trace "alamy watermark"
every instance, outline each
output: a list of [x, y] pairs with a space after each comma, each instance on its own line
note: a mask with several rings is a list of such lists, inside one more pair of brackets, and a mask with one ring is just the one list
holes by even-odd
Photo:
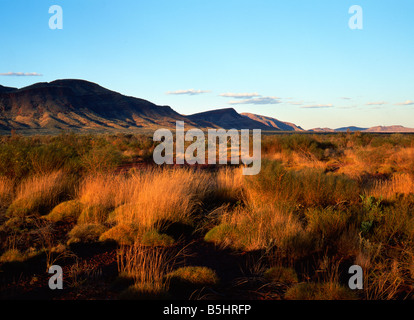
[[57, 5], [54, 5], [49, 8], [49, 14], [54, 14], [50, 17], [49, 22], [49, 27], [52, 31], [53, 30], [59, 29], [59, 30], [63, 29], [63, 10], [61, 6]]
[[362, 30], [363, 28], [363, 10], [361, 6], [357, 5], [354, 5], [350, 7], [348, 13], [353, 15], [349, 20], [348, 25], [350, 29], [354, 30], [359, 29], [357, 30]]
[[[202, 130], [194, 128], [185, 132], [184, 127], [184, 121], [176, 121], [175, 144], [175, 151], [174, 148], [174, 136], [170, 129], [159, 129], [154, 133], [153, 140], [162, 142], [154, 149], [153, 156], [154, 162], [159, 165], [164, 164], [174, 164], [174, 150], [175, 152], [175, 164], [183, 164], [186, 162], [189, 164], [206, 164], [206, 158], [209, 165], [213, 165], [217, 164], [217, 154], [219, 164], [228, 164], [228, 153], [231, 153], [230, 164], [240, 164], [241, 161], [246, 167], [243, 168], [243, 175], [257, 175], [261, 169], [261, 129], [252, 129], [252, 155], [250, 155], [250, 129], [244, 129], [241, 130], [231, 129], [227, 131], [224, 129], [208, 129], [208, 136], [206, 139], [205, 134]], [[185, 149], [185, 142], [194, 142]], [[206, 157], [206, 148], [208, 152], [208, 156]], [[228, 147], [230, 140], [230, 149]]]
[[51, 290], [55, 290], [57, 289], [62, 290], [63, 288], [63, 273], [62, 268], [58, 265], [51, 265], [48, 271], [49, 274], [54, 274], [49, 279], [48, 285]]

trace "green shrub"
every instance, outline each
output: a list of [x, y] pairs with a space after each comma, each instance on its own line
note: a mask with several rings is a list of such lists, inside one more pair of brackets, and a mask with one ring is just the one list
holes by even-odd
[[38, 214], [41, 209], [43, 208], [42, 205], [42, 197], [39, 193], [38, 195], [33, 195], [33, 197], [25, 198], [18, 199], [12, 202], [12, 203], [9, 207], [6, 212], [6, 217], [10, 218], [15, 217], [24, 217], [28, 215], [34, 214]]
[[310, 208], [305, 211], [305, 214], [307, 222], [307, 227], [309, 232], [318, 234], [326, 238], [337, 238], [342, 232], [346, 230], [350, 223], [352, 216], [352, 212], [349, 210], [342, 210], [338, 208], [328, 207], [324, 209], [320, 208]]
[[68, 222], [73, 222], [77, 221], [78, 218], [81, 213], [82, 209], [82, 204], [77, 200], [71, 200], [69, 201], [63, 202], [61, 203], [52, 210], [45, 218], [49, 220], [50, 221], [57, 222], [61, 221]]
[[155, 246], [166, 247], [171, 246], [174, 244], [175, 240], [170, 236], [166, 234], [162, 234], [160, 233], [156, 230], [151, 230], [144, 233], [141, 240], [141, 244], [145, 246]]
[[101, 241], [112, 240], [116, 241], [119, 245], [133, 245], [137, 238], [138, 231], [136, 227], [135, 226], [131, 224], [127, 224], [123, 223], [115, 226], [105, 232], [100, 236], [99, 240]]
[[210, 242], [224, 246], [234, 245], [239, 246], [237, 244], [244, 239], [243, 235], [239, 233], [238, 229], [231, 225], [223, 223], [209, 230], [205, 235], [204, 239], [206, 242]]
[[68, 235], [69, 235], [68, 245], [76, 243], [93, 243], [98, 241], [100, 236], [105, 232], [106, 228], [103, 226], [99, 224], [81, 224], [83, 225], [78, 225], [73, 228], [69, 233]]
[[87, 205], [89, 206], [84, 206], [77, 220], [78, 224], [99, 223], [105, 223], [108, 217], [108, 210], [105, 206], [101, 205]]

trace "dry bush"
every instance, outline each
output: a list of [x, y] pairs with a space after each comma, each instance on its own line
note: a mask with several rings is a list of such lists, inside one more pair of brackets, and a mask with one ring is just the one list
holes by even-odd
[[121, 210], [114, 211], [111, 219], [115, 221], [119, 224], [126, 223], [133, 224], [145, 229], [154, 227], [158, 228], [157, 223], [164, 221], [191, 223], [191, 217], [194, 212], [201, 204], [209, 190], [211, 183], [208, 173], [200, 172], [193, 172], [189, 170], [156, 170], [133, 175], [130, 179], [132, 182], [130, 197], [125, 201], [126, 206]]
[[86, 206], [101, 206], [107, 208], [113, 208], [122, 204], [131, 196], [131, 192], [133, 192], [131, 182], [128, 178], [122, 175], [108, 174], [99, 174], [95, 175], [90, 175], [85, 177], [81, 182], [78, 196], [80, 201]]
[[305, 207], [337, 205], [344, 203], [356, 203], [360, 200], [359, 196], [360, 190], [357, 182], [345, 176], [331, 173], [326, 173], [318, 169], [307, 168], [299, 171], [286, 169], [281, 163], [274, 161], [262, 161], [262, 171], [256, 176], [246, 178], [245, 194], [249, 203], [264, 203], [285, 202], [294, 204]]
[[2, 216], [4, 212], [10, 204], [12, 200], [14, 193], [14, 181], [6, 177], [0, 177], [0, 217]]
[[174, 264], [175, 257], [165, 249], [146, 247], [136, 243], [132, 246], [123, 246], [118, 250], [117, 255], [118, 272], [120, 276], [133, 279], [134, 285], [126, 290], [120, 297], [125, 299], [134, 298], [144, 299], [147, 298], [156, 298], [164, 295], [168, 289], [168, 285], [165, 280], [165, 275], [171, 271]]
[[368, 192], [369, 195], [388, 200], [395, 198], [396, 195], [401, 194], [407, 195], [414, 193], [414, 178], [411, 174], [407, 173], [396, 173], [392, 175], [391, 180], [379, 181], [375, 181], [373, 186]]
[[124, 204], [127, 200], [131, 198], [135, 188], [137, 187], [134, 180], [123, 175], [117, 175], [109, 173], [105, 174], [101, 173], [101, 174], [86, 176], [81, 182], [78, 193], [78, 198], [83, 208], [83, 210], [79, 218], [78, 223], [104, 223], [107, 219], [109, 213], [115, 208]]
[[194, 290], [195, 288], [208, 287], [213, 287], [217, 285], [220, 281], [215, 271], [207, 267], [193, 266], [188, 266], [179, 268], [167, 274], [166, 277], [167, 281], [169, 281], [169, 286], [176, 290], [181, 289], [188, 288]]
[[306, 233], [297, 217], [294, 215], [291, 208], [284, 206], [259, 205], [244, 208], [239, 207], [223, 215], [221, 219], [221, 224], [208, 232], [205, 237], [206, 241], [216, 243], [225, 246], [230, 246], [234, 248], [246, 250], [256, 250], [276, 246], [281, 250], [295, 250], [298, 242], [306, 251], [305, 241], [306, 237]]
[[236, 168], [232, 168], [226, 167], [220, 170], [219, 170], [216, 176], [216, 183], [214, 193], [216, 197], [224, 201], [228, 202], [237, 201], [243, 199], [243, 183], [244, 183], [242, 171], [242, 167]]
[[38, 176], [34, 176], [25, 180], [18, 186], [15, 199], [8, 209], [7, 214], [9, 217], [14, 216], [23, 216], [36, 213], [45, 214], [58, 203], [73, 192], [74, 186], [73, 180], [70, 176], [66, 176], [62, 171], [58, 171], [46, 175]]

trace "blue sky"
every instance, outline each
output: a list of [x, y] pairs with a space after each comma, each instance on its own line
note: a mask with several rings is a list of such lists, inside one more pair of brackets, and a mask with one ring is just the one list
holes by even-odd
[[[305, 128], [324, 127], [392, 125], [414, 126], [414, 0], [364, 0], [292, 0], [288, 1], [270, 0], [121, 0], [117, 1], [97, 0], [0, 0], [0, 85], [22, 87], [37, 82], [46, 82], [66, 78], [86, 79], [123, 94], [145, 99], [160, 105], [169, 105], [179, 113], [188, 114], [214, 109], [232, 107], [239, 112], [249, 112], [274, 117], [280, 120], [292, 122]], [[360, 5], [363, 10], [363, 30], [350, 30], [348, 22], [352, 15], [347, 12], [352, 5]], [[53, 5], [60, 5], [63, 10], [63, 30], [49, 29], [49, 8]]]

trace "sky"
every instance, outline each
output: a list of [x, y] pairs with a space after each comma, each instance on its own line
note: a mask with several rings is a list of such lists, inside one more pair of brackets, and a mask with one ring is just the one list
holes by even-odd
[[[123, 94], [148, 100], [159, 105], [168, 105], [178, 112], [185, 115], [221, 108], [233, 108], [239, 112], [248, 112], [272, 117], [297, 124], [306, 129], [321, 127], [400, 125], [414, 128], [414, 0], [288, 0], [117, 0], [0, 0], [0, 85], [20, 88], [38, 82], [49, 82], [58, 79], [81, 79], [91, 81]], [[63, 29], [50, 29], [49, 20], [55, 15], [48, 10], [53, 4], [62, 7]], [[348, 13], [352, 5], [359, 5], [362, 10], [362, 29], [351, 29], [348, 22], [356, 13]]]

